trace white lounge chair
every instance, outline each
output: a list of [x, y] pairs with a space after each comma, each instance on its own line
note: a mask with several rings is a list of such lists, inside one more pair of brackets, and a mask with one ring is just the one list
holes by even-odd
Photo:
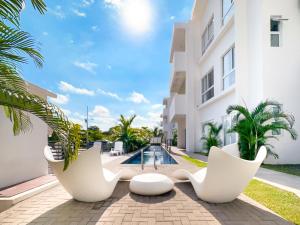
[[119, 155], [124, 154], [123, 143], [124, 142], [118, 141], [114, 143], [114, 148], [111, 149], [110, 154], [111, 155]]
[[55, 160], [55, 159], [49, 146], [46, 146], [44, 150], [44, 154], [54, 173], [59, 181], [69, 194], [75, 199], [79, 201], [88, 202], [94, 202], [101, 201], [110, 197], [113, 192], [115, 187], [121, 176], [121, 172], [115, 174], [108, 170], [102, 167], [102, 164], [99, 146], [97, 144], [90, 149], [80, 153], [77, 160], [76, 160], [71, 163], [66, 171], [63, 171], [64, 161], [62, 160]]
[[239, 196], [250, 181], [253, 178], [266, 156], [267, 152], [264, 146], [260, 148], [255, 160], [251, 161], [241, 159], [237, 154], [240, 155], [237, 151], [237, 145], [232, 145], [227, 147], [223, 150], [216, 147], [211, 148], [208, 158], [208, 164], [207, 168], [202, 169], [193, 174], [185, 170], [176, 170], [173, 175], [178, 179], [189, 179], [198, 197], [205, 201], [213, 203], [223, 203], [232, 201]]

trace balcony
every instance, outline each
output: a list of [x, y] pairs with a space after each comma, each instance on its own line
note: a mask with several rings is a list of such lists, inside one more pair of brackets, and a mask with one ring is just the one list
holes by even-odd
[[186, 70], [186, 56], [185, 52], [174, 52], [172, 63], [171, 72], [170, 88], [171, 92], [177, 93], [180, 94], [185, 94], [185, 90]]
[[167, 118], [168, 116], [168, 108], [164, 108], [163, 111], [162, 118]]
[[177, 119], [184, 118], [186, 114], [186, 96], [184, 95], [179, 94], [175, 94], [172, 98], [170, 107], [169, 111], [169, 115], [168, 120], [169, 118], [169, 122], [175, 122]]

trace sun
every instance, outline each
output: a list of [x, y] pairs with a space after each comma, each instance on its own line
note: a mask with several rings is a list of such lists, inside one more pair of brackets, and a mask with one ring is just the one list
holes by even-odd
[[125, 0], [124, 3], [121, 8], [121, 15], [122, 23], [124, 24], [125, 28], [129, 30], [131, 33], [138, 34], [142, 34], [150, 31], [152, 23], [153, 17], [152, 7], [149, 1], [150, 0]]

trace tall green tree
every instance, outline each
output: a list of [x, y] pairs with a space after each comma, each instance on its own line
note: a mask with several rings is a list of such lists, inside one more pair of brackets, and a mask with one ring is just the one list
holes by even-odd
[[136, 137], [134, 132], [131, 128], [131, 126], [133, 122], [136, 117], [136, 115], [130, 116], [128, 119], [126, 118], [122, 115], [120, 115], [120, 120], [119, 118], [120, 124], [119, 123], [120, 128], [120, 132], [118, 136], [118, 139], [122, 141], [124, 144], [126, 150], [129, 151], [133, 150], [134, 144]]
[[229, 132], [236, 132], [239, 136], [238, 142], [241, 158], [249, 160], [254, 160], [258, 151], [261, 146], [267, 146], [268, 154], [272, 155], [276, 158], [280, 157], [273, 151], [274, 146], [270, 142], [271, 139], [278, 139], [275, 134], [280, 130], [288, 132], [293, 140], [297, 140], [297, 134], [294, 128], [293, 128], [295, 120], [293, 115], [288, 114], [282, 111], [280, 102], [266, 100], [259, 104], [251, 111], [246, 107], [239, 105], [235, 105], [229, 106], [227, 110], [227, 114], [234, 113], [233, 121], [233, 125]]
[[[78, 133], [81, 128], [76, 125], [70, 123], [59, 108], [36, 95], [32, 94], [28, 92], [28, 84], [22, 78], [20, 71], [21, 64], [27, 63], [29, 58], [33, 61], [39, 69], [43, 64], [43, 57], [39, 51], [39, 47], [37, 43], [30, 34], [20, 29], [20, 14], [25, 6], [25, 0], [6, 0], [0, 2], [0, 88], [0, 106], [3, 106], [4, 111], [7, 116], [13, 123], [13, 131], [15, 135], [30, 130], [32, 126], [28, 112], [38, 117], [50, 126], [57, 135], [62, 145], [65, 157], [65, 170], [72, 160], [76, 159], [78, 153], [79, 143]], [[46, 3], [42, 0], [31, 0], [31, 5], [43, 15], [46, 11]]]
[[162, 129], [161, 129], [158, 127], [154, 127], [153, 132], [153, 137], [162, 137], [163, 135], [163, 133]]
[[220, 137], [220, 133], [222, 129], [222, 125], [221, 124], [219, 125], [215, 123], [211, 122], [209, 122], [204, 124], [204, 129], [207, 129], [207, 134], [204, 135], [201, 139], [203, 142], [203, 149], [205, 149], [208, 153], [212, 146], [220, 147], [222, 145], [222, 141]]

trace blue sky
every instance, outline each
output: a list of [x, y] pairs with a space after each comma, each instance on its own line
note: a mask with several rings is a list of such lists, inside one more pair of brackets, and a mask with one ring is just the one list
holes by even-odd
[[137, 114], [134, 126], [148, 126], [152, 127], [158, 125], [162, 108], [162, 98], [168, 95], [169, 77], [169, 56], [173, 25], [177, 21], [185, 21], [189, 19], [194, 0], [88, 0], [64, 1], [52, 0], [47, 2], [48, 12], [42, 17], [30, 7], [26, 7], [22, 14], [22, 29], [31, 33], [41, 44], [41, 51], [45, 59], [45, 63], [43, 69], [38, 69], [31, 63], [23, 66], [22, 73], [25, 79], [57, 94], [59, 98], [50, 100], [60, 106], [71, 120], [83, 125], [87, 105], [89, 106], [91, 119], [90, 124], [97, 125], [104, 131], [117, 123], [120, 114], [128, 115]]

